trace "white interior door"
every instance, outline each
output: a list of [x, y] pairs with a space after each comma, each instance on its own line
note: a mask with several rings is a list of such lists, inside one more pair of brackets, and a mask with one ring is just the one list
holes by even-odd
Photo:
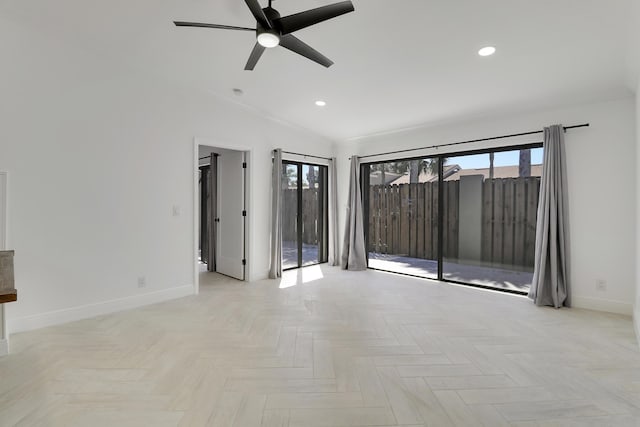
[[245, 228], [243, 212], [245, 208], [245, 177], [243, 165], [244, 159], [244, 153], [240, 151], [224, 150], [218, 158], [218, 211], [216, 265], [216, 272], [244, 281], [244, 243], [245, 239], [244, 232]]

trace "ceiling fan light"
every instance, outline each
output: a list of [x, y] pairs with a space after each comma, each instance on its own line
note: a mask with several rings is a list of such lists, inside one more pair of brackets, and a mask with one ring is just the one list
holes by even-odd
[[278, 46], [280, 42], [280, 39], [278, 35], [272, 32], [263, 32], [257, 35], [257, 39], [258, 43], [262, 46], [266, 48], [272, 48]]

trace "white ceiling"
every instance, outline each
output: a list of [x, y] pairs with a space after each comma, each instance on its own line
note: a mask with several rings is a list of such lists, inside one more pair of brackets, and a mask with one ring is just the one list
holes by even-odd
[[[412, 126], [624, 96], [632, 93], [626, 85], [630, 52], [639, 47], [630, 35], [632, 0], [355, 0], [355, 12], [297, 32], [297, 36], [336, 62], [329, 70], [282, 48], [267, 51], [253, 72], [242, 70], [255, 41], [253, 33], [207, 29], [175, 28], [171, 20], [197, 21], [242, 26], [256, 25], [242, 0], [0, 0], [0, 14], [71, 43], [97, 52], [124, 67], [241, 103], [267, 114], [337, 140], [343, 140]], [[283, 16], [338, 0], [278, 0], [273, 3]], [[476, 52], [480, 47], [493, 44], [499, 50], [495, 56], [481, 59]], [[329, 105], [321, 109], [313, 105], [316, 99], [325, 99]], [[244, 91], [243, 97], [234, 96], [231, 89], [237, 87]]]

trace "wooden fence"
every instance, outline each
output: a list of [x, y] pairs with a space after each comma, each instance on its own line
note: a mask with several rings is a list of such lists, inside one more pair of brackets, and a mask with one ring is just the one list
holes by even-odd
[[[319, 212], [319, 193], [318, 189], [308, 189], [306, 188], [302, 190], [302, 209], [303, 215], [302, 219], [303, 233], [303, 244], [318, 244], [318, 224], [317, 224]], [[297, 223], [298, 201], [298, 194], [297, 189], [284, 189], [283, 194], [282, 214], [283, 220], [283, 240], [288, 241], [297, 241]]]
[[[438, 259], [438, 182], [369, 187], [369, 251], [425, 259]], [[486, 263], [527, 267], [533, 265], [537, 206], [540, 177], [484, 180], [482, 190], [481, 260]], [[458, 258], [459, 230], [459, 181], [445, 181], [443, 191], [443, 258]]]

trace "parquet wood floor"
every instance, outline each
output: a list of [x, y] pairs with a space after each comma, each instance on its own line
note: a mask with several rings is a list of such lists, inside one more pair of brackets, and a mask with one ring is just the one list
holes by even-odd
[[221, 426], [226, 427], [405, 426], [640, 426], [640, 354], [629, 317], [577, 309], [538, 308], [525, 298], [371, 271], [347, 273], [335, 268], [317, 266], [285, 273], [283, 280], [244, 283], [203, 272], [200, 295], [133, 310], [11, 336], [12, 355], [0, 359], [0, 426]]

